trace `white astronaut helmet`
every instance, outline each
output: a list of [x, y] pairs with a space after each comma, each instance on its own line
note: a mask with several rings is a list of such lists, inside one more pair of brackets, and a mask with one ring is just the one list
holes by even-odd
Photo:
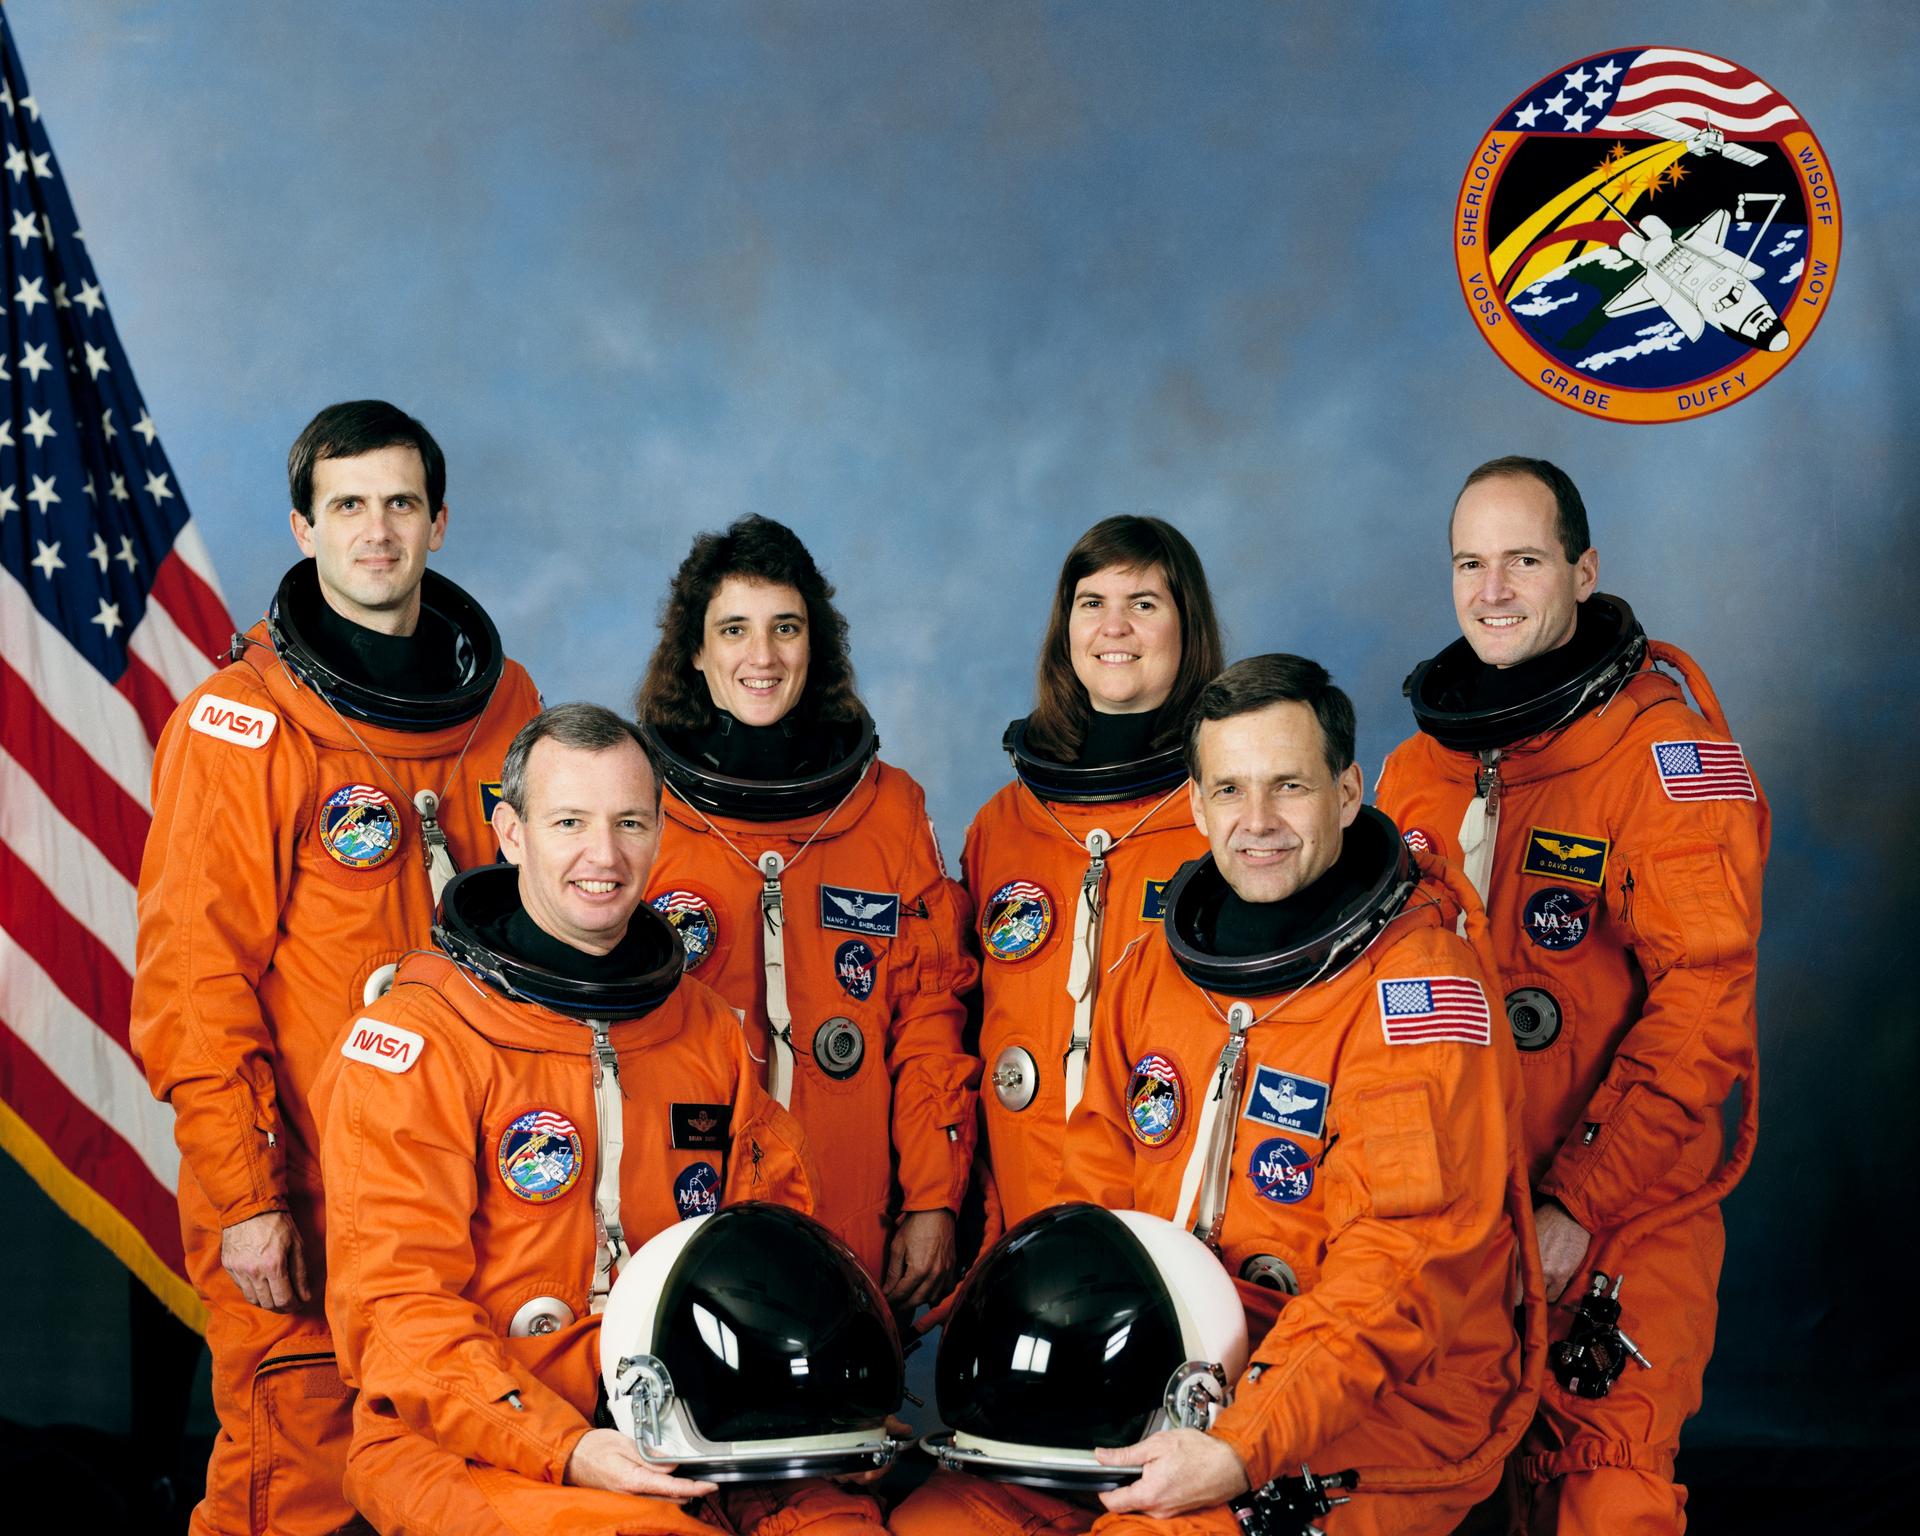
[[839, 1475], [887, 1466], [898, 1449], [884, 1425], [903, 1397], [903, 1356], [891, 1313], [874, 1283], [840, 1239], [807, 1216], [771, 1203], [747, 1202], [667, 1227], [632, 1254], [611, 1290], [600, 1328], [601, 1370], [611, 1416], [648, 1462], [674, 1464], [680, 1476], [725, 1483]]
[[1208, 1428], [1248, 1362], [1245, 1316], [1234, 1284], [1210, 1249], [1173, 1223], [1144, 1213], [1070, 1203], [1038, 1213], [1012, 1230], [975, 1263], [946, 1321], [935, 1369], [940, 1415], [951, 1431], [923, 1442], [944, 1465], [1002, 1481], [1088, 1492], [1118, 1487], [1138, 1476], [1139, 1468], [1102, 1466], [1094, 1448], [1127, 1446], [1162, 1428]]

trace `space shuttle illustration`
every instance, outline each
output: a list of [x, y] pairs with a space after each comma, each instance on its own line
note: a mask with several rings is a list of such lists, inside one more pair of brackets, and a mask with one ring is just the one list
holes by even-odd
[[[1638, 225], [1602, 192], [1601, 199], [1628, 225], [1615, 244], [1620, 252], [1641, 267], [1641, 275], [1603, 306], [1606, 316], [1621, 317], [1660, 307], [1692, 342], [1699, 340], [1708, 326], [1758, 350], [1780, 352], [1789, 345], [1789, 334], [1756, 285], [1766, 271], [1749, 259], [1784, 200], [1784, 194], [1740, 194], [1734, 212], [1720, 208], [1678, 236], [1657, 216], [1646, 214]], [[1734, 218], [1744, 220], [1749, 200], [1774, 203], [1742, 258], [1728, 250], [1724, 242]]]

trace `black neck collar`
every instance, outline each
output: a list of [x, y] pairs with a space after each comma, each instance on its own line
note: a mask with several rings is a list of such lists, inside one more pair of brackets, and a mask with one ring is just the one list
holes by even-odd
[[1565, 646], [1505, 670], [1481, 664], [1464, 637], [1413, 670], [1403, 686], [1420, 729], [1451, 750], [1477, 752], [1503, 748], [1562, 727], [1607, 702], [1644, 663], [1646, 635], [1625, 600], [1596, 592], [1578, 608], [1575, 635]]
[[678, 985], [684, 965], [684, 949], [675, 931], [644, 901], [636, 908], [623, 941], [604, 957], [574, 949], [537, 928], [526, 915], [519, 897], [517, 871], [510, 865], [492, 864], [463, 871], [447, 884], [433, 933], [434, 943], [462, 969], [503, 996], [582, 1020], [628, 1020], [643, 1017], [663, 1003]]
[[[498, 633], [485, 611], [462, 589], [429, 569], [422, 577], [420, 622], [414, 635], [404, 641], [367, 631], [334, 614], [320, 593], [317, 570], [312, 560], [302, 560], [284, 575], [265, 619], [274, 654], [297, 680], [323, 696], [341, 714], [379, 726], [421, 734], [473, 719], [486, 707], [503, 671], [504, 655]], [[243, 654], [244, 638], [235, 636], [234, 659]]]
[[[1419, 879], [1394, 823], [1375, 808], [1365, 806], [1344, 834], [1342, 854], [1333, 867], [1311, 886], [1262, 915], [1256, 907], [1228, 908], [1236, 899], [1209, 854], [1183, 865], [1168, 890], [1164, 934], [1175, 962], [1190, 980], [1209, 990], [1240, 997], [1265, 996], [1332, 973], [1362, 951], [1402, 909]], [[1229, 946], [1238, 950], [1265, 937], [1272, 945], [1251, 953], [1226, 953], [1220, 944], [1223, 912], [1226, 916]]]
[[[763, 777], [737, 770], [755, 765], [738, 759], [760, 755], [763, 749], [743, 736], [732, 751], [709, 752], [702, 747], [717, 738], [724, 744], [738, 732], [753, 731], [724, 715], [732, 728], [710, 727], [706, 732], [687, 732], [643, 723], [641, 729], [661, 758], [666, 782], [681, 798], [705, 813], [750, 821], [782, 821], [830, 810], [849, 793], [877, 754], [879, 745], [872, 721], [863, 713], [856, 722], [815, 724], [782, 777]], [[767, 742], [765, 755], [777, 756], [794, 749]]]
[[[1079, 762], [1067, 765], [1039, 754], [1027, 744], [1025, 718], [1012, 721], [1003, 736], [1002, 747], [1010, 755], [1017, 777], [1041, 800], [1053, 803], [1088, 804], [1123, 802], [1171, 792], [1187, 778], [1182, 743], [1156, 750], [1151, 747], [1151, 730], [1141, 744], [1142, 755], [1102, 762], [1103, 751], [1090, 758], [1084, 746]], [[1097, 727], [1109, 747], [1121, 747], [1129, 743], [1128, 727]], [[1097, 721], [1137, 721], [1149, 716], [1094, 716]]]

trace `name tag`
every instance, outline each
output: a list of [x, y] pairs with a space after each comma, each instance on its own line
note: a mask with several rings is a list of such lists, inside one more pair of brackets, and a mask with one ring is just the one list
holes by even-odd
[[730, 1134], [731, 1106], [726, 1104], [686, 1103], [671, 1103], [670, 1108], [671, 1140], [674, 1150], [693, 1150], [722, 1148], [727, 1145]]
[[880, 893], [823, 884], [820, 888], [820, 920], [822, 927], [853, 932], [871, 936], [893, 937], [897, 935], [899, 923], [900, 897], [892, 893]]

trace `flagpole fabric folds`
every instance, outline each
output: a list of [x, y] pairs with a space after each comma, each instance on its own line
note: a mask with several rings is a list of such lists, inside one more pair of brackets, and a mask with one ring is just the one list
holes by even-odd
[[211, 566], [116, 332], [4, 11], [0, 9], [0, 191], [5, 199], [0, 278], [0, 848], [0, 1146], [184, 1320], [199, 1327], [202, 1310], [184, 1277], [175, 1190], [179, 1169], [169, 1106], [153, 1100], [128, 1047], [138, 866], [150, 818], [148, 785], [153, 746], [175, 703], [213, 670], [233, 628]]

